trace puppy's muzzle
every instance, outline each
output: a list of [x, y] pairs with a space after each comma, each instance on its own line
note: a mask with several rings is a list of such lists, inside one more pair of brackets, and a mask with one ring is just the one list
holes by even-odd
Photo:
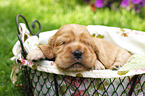
[[77, 50], [72, 53], [74, 57], [74, 58], [78, 60], [82, 58], [82, 54], [84, 54], [80, 51]]

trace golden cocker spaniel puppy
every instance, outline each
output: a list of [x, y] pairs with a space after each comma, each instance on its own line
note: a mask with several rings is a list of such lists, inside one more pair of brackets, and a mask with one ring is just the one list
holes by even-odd
[[127, 60], [131, 55], [129, 52], [123, 49], [116, 46], [105, 40], [93, 37], [92, 37], [88, 31], [85, 26], [74, 24], [69, 24], [61, 27], [55, 34], [55, 35], [50, 38], [47, 45], [39, 45], [39, 49], [32, 50], [27, 56], [27, 59], [32, 61], [33, 60], [40, 60], [42, 57], [44, 60], [45, 56], [48, 60], [49, 59], [55, 58], [55, 62], [58, 68], [67, 71], [82, 71], [91, 69], [117, 69], [125, 64]]

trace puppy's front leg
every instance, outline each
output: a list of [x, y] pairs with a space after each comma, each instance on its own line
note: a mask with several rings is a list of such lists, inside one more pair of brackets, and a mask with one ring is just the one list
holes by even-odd
[[38, 61], [42, 59], [45, 59], [45, 57], [41, 50], [38, 48], [36, 49], [34, 49], [30, 52], [28, 54], [26, 58], [27, 60], [34, 61]]
[[131, 54], [125, 50], [122, 49], [121, 48], [118, 52], [117, 56], [114, 62], [114, 63], [109, 69], [113, 70], [117, 70], [125, 64], [130, 56], [131, 56]]
[[95, 64], [95, 70], [104, 70], [105, 68], [105, 67], [98, 59]]

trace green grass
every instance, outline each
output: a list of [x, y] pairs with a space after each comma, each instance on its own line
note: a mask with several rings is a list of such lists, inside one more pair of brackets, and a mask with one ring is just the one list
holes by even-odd
[[137, 14], [133, 11], [128, 11], [124, 9], [121, 9], [117, 11], [108, 9], [106, 8], [102, 9], [98, 9], [96, 10], [98, 11], [94, 12], [91, 11], [91, 7], [81, 1], [84, 1], [82, 0], [34, 0], [1, 0], [0, 3], [0, 96], [17, 96], [22, 95], [21, 90], [20, 88], [15, 86], [10, 80], [10, 75], [12, 67], [14, 62], [9, 60], [13, 55], [11, 50], [13, 46], [17, 40], [17, 31], [16, 26], [15, 19], [18, 14], [20, 14], [24, 15], [27, 19], [30, 25], [31, 25], [32, 21], [36, 19], [41, 23], [42, 27], [42, 31], [52, 30], [53, 29], [57, 29], [61, 26], [65, 24], [76, 23], [76, 24], [89, 25], [98, 25], [96, 24], [102, 25], [119, 27], [124, 28], [128, 28], [138, 30], [145, 31], [145, 13], [144, 15], [145, 8], [141, 13]]

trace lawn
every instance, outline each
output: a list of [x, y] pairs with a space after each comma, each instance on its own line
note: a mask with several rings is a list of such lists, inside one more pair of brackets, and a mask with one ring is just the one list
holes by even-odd
[[22, 14], [23, 15], [27, 18], [29, 25], [31, 25], [32, 21], [36, 19], [41, 22], [42, 28], [42, 32], [44, 31], [56, 29], [65, 24], [76, 23], [76, 24], [89, 25], [101, 25], [112, 26], [116, 27], [127, 28], [136, 30], [145, 31], [145, 8], [139, 13], [137, 13], [133, 11], [128, 11], [125, 9], [121, 8], [118, 10], [111, 10], [107, 8], [105, 8], [97, 9], [94, 13], [89, 5], [85, 3], [84, 4], [83, 0], [31, 0], [1, 0], [0, 3], [0, 96], [17, 96], [22, 95], [21, 89], [20, 87], [16, 87], [16, 85], [12, 83], [10, 79], [10, 75], [12, 68], [14, 62], [9, 59], [13, 56], [12, 52], [12, 48], [15, 43], [18, 39], [17, 38], [16, 20], [15, 19], [18, 14]]

